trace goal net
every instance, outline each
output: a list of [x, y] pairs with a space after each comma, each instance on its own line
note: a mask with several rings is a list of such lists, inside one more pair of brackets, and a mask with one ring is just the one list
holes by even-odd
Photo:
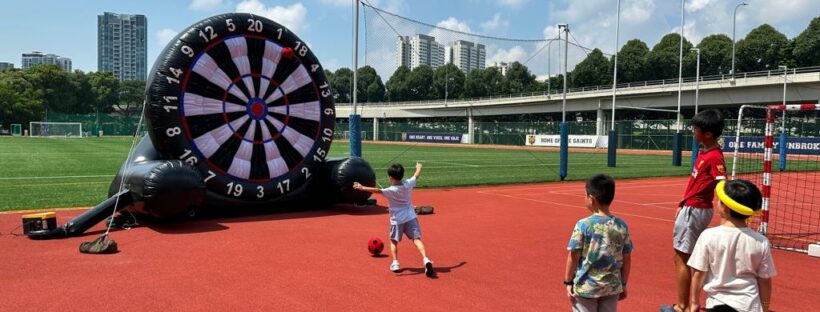
[[778, 105], [758, 106], [744, 105], [739, 112], [735, 137], [727, 136], [725, 147], [733, 152], [732, 178], [749, 180], [757, 185], [763, 193], [763, 213], [749, 221], [752, 226], [767, 236], [773, 247], [806, 252], [809, 244], [820, 242], [820, 127], [817, 122], [820, 115], [820, 105], [812, 104], [804, 105]]
[[30, 122], [30, 136], [35, 137], [66, 137], [77, 138], [82, 137], [82, 124], [74, 122]]

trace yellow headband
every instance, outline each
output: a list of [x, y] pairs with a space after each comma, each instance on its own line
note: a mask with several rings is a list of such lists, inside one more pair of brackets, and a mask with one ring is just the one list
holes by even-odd
[[727, 195], [725, 191], [725, 187], [726, 181], [722, 179], [717, 185], [715, 190], [718, 198], [723, 204], [732, 210], [743, 215], [748, 216], [759, 214], [760, 210], [756, 211], [736, 201]]

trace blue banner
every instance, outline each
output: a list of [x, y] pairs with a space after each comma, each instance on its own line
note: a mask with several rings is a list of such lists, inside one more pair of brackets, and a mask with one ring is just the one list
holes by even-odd
[[[795, 138], [789, 137], [787, 145], [787, 155], [820, 155], [820, 138]], [[740, 137], [739, 144], [739, 151], [749, 153], [762, 153], [764, 146], [764, 137], [750, 137]], [[724, 152], [733, 152], [735, 148], [735, 137], [725, 137]], [[776, 155], [780, 144], [779, 139], [775, 137], [773, 140], [773, 151]]]
[[406, 133], [402, 133], [401, 141], [412, 142], [442, 143], [461, 143], [463, 134], [441, 133], [422, 133], [408, 132]]

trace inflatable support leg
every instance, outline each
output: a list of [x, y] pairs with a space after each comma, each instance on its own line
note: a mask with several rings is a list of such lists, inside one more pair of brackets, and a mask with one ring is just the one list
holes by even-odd
[[44, 239], [63, 238], [71, 236], [78, 236], [107, 217], [113, 214], [114, 211], [118, 211], [133, 204], [133, 198], [128, 190], [123, 190], [94, 207], [71, 220], [61, 227], [52, 230], [32, 231], [27, 234], [30, 239]]

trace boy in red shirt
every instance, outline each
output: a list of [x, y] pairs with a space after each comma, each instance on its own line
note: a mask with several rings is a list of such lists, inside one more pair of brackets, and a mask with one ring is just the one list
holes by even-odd
[[714, 191], [718, 181], [726, 179], [724, 157], [718, 140], [724, 128], [724, 118], [716, 109], [702, 111], [692, 118], [693, 136], [703, 146], [697, 158], [683, 197], [676, 212], [673, 234], [674, 259], [676, 271], [677, 301], [672, 307], [677, 312], [684, 312], [687, 308], [692, 273], [687, 263], [699, 236], [708, 227], [713, 215], [713, 205]]

